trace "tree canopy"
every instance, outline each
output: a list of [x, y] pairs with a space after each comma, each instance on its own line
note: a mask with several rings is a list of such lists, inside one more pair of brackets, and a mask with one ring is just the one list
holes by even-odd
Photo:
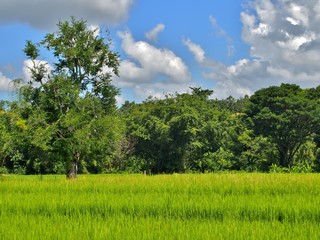
[[294, 156], [300, 148], [312, 135], [319, 131], [319, 120], [320, 109], [318, 105], [318, 99], [310, 97], [311, 90], [303, 90], [297, 85], [282, 84], [281, 86], [277, 86], [271, 87], [257, 91], [250, 99], [252, 104], [248, 112], [254, 123], [254, 128], [257, 133], [270, 138], [276, 145], [279, 152], [279, 164], [284, 167], [292, 166], [294, 160]]
[[[58, 30], [45, 36], [41, 42], [37, 43], [27, 40], [24, 51], [30, 62], [30, 79], [18, 81], [20, 98], [16, 101], [0, 103], [0, 172], [27, 174], [65, 173], [68, 178], [75, 178], [79, 173], [136, 172], [165, 173], [182, 172], [211, 172], [236, 170], [247, 171], [297, 171], [302, 172], [320, 171], [320, 87], [305, 89], [293, 84], [284, 84], [258, 90], [253, 95], [237, 99], [231, 96], [221, 100], [212, 98], [212, 90], [193, 87], [186, 93], [168, 95], [161, 99], [151, 97], [140, 103], [127, 102], [117, 109], [116, 97], [120, 90], [112, 85], [112, 77], [119, 75], [120, 56], [111, 49], [111, 40], [96, 30], [89, 29], [85, 21], [71, 18], [71, 20], [58, 23]], [[49, 63], [40, 56], [44, 50], [52, 54], [54, 61]]]
[[[94, 161], [103, 161], [99, 159], [92, 159], [86, 155], [91, 152], [95, 152], [95, 157], [106, 158], [112, 153], [114, 147], [111, 142], [116, 140], [116, 133], [112, 133], [117, 129], [116, 104], [115, 97], [119, 91], [111, 84], [112, 74], [118, 75], [119, 58], [117, 53], [110, 50], [110, 41], [101, 37], [97, 31], [88, 29], [85, 21], [71, 18], [71, 20], [58, 23], [58, 32], [47, 34], [41, 42], [35, 44], [30, 41], [27, 41], [24, 51], [33, 64], [30, 68], [31, 78], [26, 85], [21, 87], [22, 102], [21, 109], [32, 138], [29, 148], [41, 153], [48, 159], [54, 158], [54, 161], [59, 161], [66, 166], [66, 173], [69, 178], [76, 177], [78, 166], [82, 160], [83, 166], [88, 166]], [[53, 64], [53, 70], [49, 72], [46, 62], [39, 60], [40, 54], [39, 47], [44, 47], [53, 55], [56, 60]], [[111, 127], [111, 122], [116, 125]], [[112, 139], [106, 139], [107, 135]]]

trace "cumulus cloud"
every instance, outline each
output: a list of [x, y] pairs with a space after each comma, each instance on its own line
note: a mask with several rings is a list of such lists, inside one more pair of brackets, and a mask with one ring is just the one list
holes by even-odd
[[[213, 80], [216, 84], [215, 94], [219, 97], [224, 97], [231, 95], [238, 97], [247, 94], [251, 94], [258, 89], [272, 85], [277, 85], [283, 82], [298, 84], [303, 87], [314, 87], [320, 84], [320, 70], [319, 66], [320, 58], [320, 2], [316, 0], [305, 1], [301, 0], [256, 0], [249, 3], [247, 8], [241, 14], [240, 18], [243, 26], [242, 31], [242, 38], [250, 47], [250, 58], [239, 60], [231, 65], [227, 65], [212, 59], [206, 59], [201, 63], [205, 69], [203, 72], [203, 77], [209, 80]], [[211, 19], [212, 24], [218, 26], [214, 18]], [[224, 31], [221, 30], [219, 34], [224, 35]], [[198, 58], [194, 51], [188, 49], [194, 53], [196, 59]]]
[[[146, 42], [142, 41], [135, 41], [132, 37], [131, 33], [127, 32], [119, 32], [118, 35], [122, 40], [122, 48], [131, 59], [138, 62], [142, 69], [148, 73], [155, 74], [163, 74], [165, 75], [174, 81], [179, 82], [183, 82], [191, 77], [190, 76], [187, 67], [181, 58], [175, 55], [171, 50], [165, 49], [160, 49], [153, 46]], [[138, 65], [131, 61], [131, 69], [134, 65], [137, 71], [139, 67]], [[126, 74], [123, 75], [127, 76]]]
[[203, 49], [202, 49], [200, 45], [194, 43], [189, 39], [184, 39], [183, 37], [182, 41], [184, 45], [188, 48], [190, 52], [194, 54], [196, 61], [200, 63], [204, 62], [205, 58], [205, 53]]
[[289, 1], [279, 0], [275, 1], [267, 0], [256, 0], [251, 9], [256, 13], [241, 12], [241, 18], [243, 25], [243, 38], [251, 47], [251, 56], [262, 61], [266, 61], [268, 66], [265, 73], [269, 79], [282, 77], [284, 81], [298, 82], [304, 86], [306, 79], [300, 76], [309, 76], [310, 81], [320, 74], [318, 63], [320, 59], [320, 31], [319, 27], [320, 19], [318, 19], [314, 9], [316, 9], [319, 2], [316, 0], [304, 1], [300, 0], [296, 1]]
[[9, 79], [9, 78], [5, 76], [0, 72], [0, 91], [7, 91], [12, 89], [13, 87], [13, 85], [11, 79]]
[[144, 41], [135, 41], [130, 32], [117, 32], [122, 41], [122, 48], [128, 57], [128, 59], [121, 62], [120, 69], [120, 78], [114, 83], [120, 87], [128, 87], [133, 88], [138, 98], [143, 99], [147, 97], [151, 94], [158, 95], [162, 95], [169, 92], [173, 92], [181, 90], [181, 86], [188, 85], [191, 80], [190, 74], [188, 68], [182, 59], [170, 50], [157, 48]]
[[135, 0], [93, 0], [89, 1], [83, 0], [41, 0], [43, 1], [34, 0], [25, 1], [15, 0], [5, 1], [1, 1], [0, 16], [0, 23], [15, 22], [19, 22], [26, 23], [34, 27], [47, 30], [55, 27], [57, 21], [69, 19], [70, 16], [74, 16], [88, 20], [89, 24], [98, 24], [100, 23], [115, 24], [127, 18], [130, 9], [134, 1]]
[[156, 42], [154, 41], [157, 41], [158, 35], [161, 32], [165, 29], [165, 25], [163, 24], [159, 24], [156, 26], [150, 31], [145, 34], [145, 36], [148, 40]]

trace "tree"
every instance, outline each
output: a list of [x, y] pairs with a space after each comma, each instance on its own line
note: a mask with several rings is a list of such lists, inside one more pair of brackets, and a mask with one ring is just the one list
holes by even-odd
[[[126, 103], [122, 110], [127, 121], [127, 135], [135, 139], [135, 150], [133, 155], [146, 161], [145, 167], [149, 166], [152, 172], [168, 172], [166, 173], [191, 171], [222, 170], [228, 168], [231, 164], [230, 158], [231, 154], [224, 143], [226, 128], [225, 116], [231, 115], [218, 110], [215, 102], [209, 99], [212, 91], [199, 88], [192, 88], [192, 93], [177, 94], [174, 96], [167, 96], [164, 100], [152, 99], [140, 104], [132, 104]], [[224, 161], [219, 161], [222, 157]]]
[[[35, 44], [30, 41], [27, 41], [24, 51], [33, 64], [30, 68], [31, 80], [25, 85], [21, 87], [22, 104], [27, 121], [34, 134], [33, 146], [54, 153], [57, 159], [63, 159], [66, 167], [67, 178], [75, 178], [77, 174], [78, 164], [85, 158], [86, 152], [97, 153], [94, 149], [97, 145], [101, 146], [100, 153], [104, 151], [108, 142], [111, 146], [115, 139], [106, 140], [103, 135], [112, 136], [116, 135], [109, 132], [117, 131], [117, 127], [108, 129], [104, 128], [102, 122], [108, 122], [110, 118], [114, 118], [115, 106], [115, 97], [119, 91], [111, 84], [112, 74], [118, 75], [119, 58], [117, 53], [110, 50], [110, 39], [101, 37], [96, 30], [88, 30], [85, 20], [76, 20], [73, 16], [70, 21], [58, 22], [58, 32], [47, 34], [40, 43]], [[40, 47], [44, 47], [53, 54], [56, 60], [52, 72], [48, 71], [47, 63], [38, 59], [40, 55]], [[39, 123], [35, 125], [34, 116], [41, 116]], [[97, 139], [102, 141], [97, 144]]]
[[0, 167], [6, 167], [10, 171], [14, 173], [25, 173], [26, 165], [27, 163], [24, 157], [27, 153], [29, 141], [27, 130], [26, 121], [22, 118], [20, 110], [16, 102], [10, 102], [12, 103], [2, 101], [0, 104]]
[[279, 155], [279, 164], [283, 167], [288, 167], [292, 165], [295, 155], [303, 143], [304, 144], [310, 136], [319, 130], [319, 116], [320, 110], [316, 99], [312, 98], [310, 94], [313, 91], [303, 90], [298, 86], [293, 84], [282, 84], [282, 85], [259, 90], [250, 98], [251, 104], [248, 111], [248, 116], [253, 119], [255, 132], [271, 139], [272, 142], [276, 145]]

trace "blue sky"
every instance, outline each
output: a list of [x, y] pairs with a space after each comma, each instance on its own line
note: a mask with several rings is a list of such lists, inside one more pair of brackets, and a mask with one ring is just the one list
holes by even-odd
[[[28, 62], [22, 52], [27, 39], [37, 42], [41, 40], [45, 33], [54, 31], [57, 21], [68, 19], [71, 15], [86, 19], [89, 25], [98, 27], [102, 30], [109, 28], [113, 42], [113, 50], [121, 54], [120, 78], [114, 78], [114, 84], [121, 89], [122, 94], [118, 98], [119, 103], [127, 100], [142, 101], [150, 95], [160, 97], [167, 93], [188, 92], [190, 85], [214, 90], [214, 97], [224, 98], [230, 95], [237, 97], [252, 94], [260, 88], [279, 84], [283, 82], [299, 84], [303, 87], [314, 87], [320, 84], [320, 69], [318, 65], [320, 58], [320, 2], [316, 0], [226, 0], [222, 1], [206, 0], [118, 0], [93, 0], [89, 1], [71, 0], [67, 1], [61, 0], [29, 0], [27, 4], [19, 0], [0, 0], [0, 34], [1, 38], [0, 53], [0, 99], [10, 99], [14, 96], [10, 82], [16, 78], [28, 79]], [[45, 53], [44, 58], [50, 63], [53, 59]]]

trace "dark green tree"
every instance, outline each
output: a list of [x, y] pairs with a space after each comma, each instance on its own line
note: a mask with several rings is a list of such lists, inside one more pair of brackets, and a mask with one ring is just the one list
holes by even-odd
[[[25, 117], [33, 133], [33, 146], [53, 155], [58, 160], [63, 161], [66, 167], [67, 178], [76, 178], [78, 166], [81, 162], [104, 158], [111, 153], [112, 146], [117, 140], [115, 131], [119, 130], [115, 114], [116, 105], [115, 97], [119, 91], [111, 84], [112, 74], [118, 75], [119, 58], [117, 53], [110, 50], [110, 38], [104, 38], [95, 30], [88, 30], [85, 20], [76, 20], [73, 16], [70, 21], [58, 22], [58, 32], [47, 34], [40, 43], [35, 44], [30, 41], [27, 41], [24, 51], [33, 64], [30, 68], [31, 80], [25, 85], [21, 87], [22, 104]], [[40, 47], [45, 48], [52, 53], [56, 60], [52, 71], [48, 71], [47, 63], [38, 59], [40, 55]], [[115, 126], [111, 128], [110, 122], [114, 119]], [[105, 135], [111, 138], [106, 140]]]
[[20, 174], [25, 173], [27, 161], [24, 157], [28, 151], [28, 147], [30, 143], [30, 139], [28, 136], [28, 131], [26, 123], [26, 120], [22, 118], [20, 110], [18, 106], [15, 102], [10, 103], [8, 102], [2, 102], [0, 108], [0, 167], [5, 167], [11, 172]]
[[231, 168], [231, 159], [232, 153], [227, 149], [230, 144], [226, 136], [228, 132], [226, 123], [230, 113], [218, 110], [216, 102], [208, 98], [212, 93], [212, 91], [199, 88], [192, 88], [192, 93], [178, 94], [174, 96], [168, 96], [164, 99], [149, 99], [145, 102], [140, 104], [126, 104], [121, 111], [124, 113], [127, 123], [128, 136], [135, 139], [135, 150], [133, 155], [145, 160], [144, 168], [149, 166], [153, 172], [165, 172], [170, 173], [174, 172], [199, 171], [219, 171]]
[[248, 115], [253, 121], [256, 134], [268, 137], [276, 145], [279, 155], [279, 166], [286, 167], [292, 166], [294, 161], [294, 157], [301, 145], [305, 143], [312, 134], [316, 133], [319, 129], [319, 121], [320, 111], [318, 103], [318, 100], [310, 96], [311, 91], [307, 90], [302, 90], [299, 86], [292, 84], [283, 84], [280, 86], [275, 86], [259, 90], [250, 98], [251, 104], [248, 113]]

